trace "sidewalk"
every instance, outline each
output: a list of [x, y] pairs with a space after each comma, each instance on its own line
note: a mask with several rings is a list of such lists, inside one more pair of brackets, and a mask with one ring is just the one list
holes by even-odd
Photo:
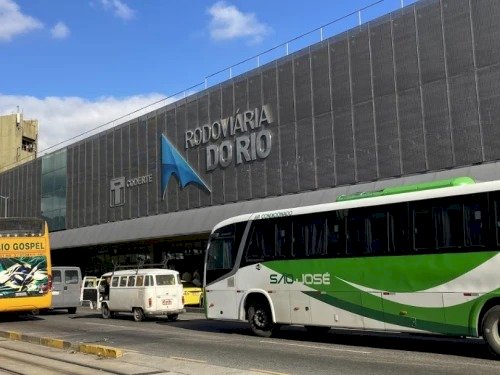
[[147, 374], [192, 375], [206, 374], [215, 375], [241, 375], [261, 374], [263, 372], [230, 368], [208, 364], [204, 362], [180, 357], [158, 357], [132, 351], [127, 351], [117, 348], [99, 345], [77, 343], [46, 337], [38, 337], [20, 332], [0, 331], [0, 335], [4, 340], [0, 339], [1, 345], [16, 350], [30, 351], [30, 353], [57, 360], [67, 363], [68, 361], [85, 366], [91, 366], [102, 371], [125, 375]]

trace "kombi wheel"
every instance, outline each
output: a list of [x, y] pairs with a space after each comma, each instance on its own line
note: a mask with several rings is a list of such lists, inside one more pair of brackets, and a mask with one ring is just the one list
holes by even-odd
[[170, 321], [176, 321], [178, 318], [178, 314], [171, 314], [167, 316], [167, 319]]
[[248, 319], [252, 330], [255, 335], [262, 337], [271, 337], [274, 327], [272, 320], [271, 312], [269, 306], [260, 302], [258, 302], [249, 306], [247, 312]]
[[145, 315], [142, 309], [135, 307], [137, 308], [133, 308], [133, 316], [135, 321], [138, 322], [139, 322], [145, 319]]
[[71, 314], [75, 314], [77, 310], [77, 307], [70, 307], [72, 308], [68, 308], [68, 313]]
[[483, 336], [488, 345], [490, 350], [496, 357], [500, 357], [500, 306], [494, 306], [488, 310], [482, 322]]
[[112, 317], [112, 314], [106, 302], [101, 305], [101, 310], [102, 318], [107, 319], [108, 319]]

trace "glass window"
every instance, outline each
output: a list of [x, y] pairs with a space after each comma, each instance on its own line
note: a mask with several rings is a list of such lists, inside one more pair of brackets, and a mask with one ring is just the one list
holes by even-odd
[[140, 275], [139, 274], [136, 278], [136, 286], [143, 286], [144, 278], [144, 276]]
[[274, 230], [275, 226], [273, 221], [263, 220], [256, 220], [252, 226], [250, 240], [248, 241], [245, 260], [250, 263], [273, 259], [275, 255], [275, 235]]
[[293, 219], [294, 224], [293, 229], [293, 255], [298, 258], [322, 255], [326, 254], [326, 246], [325, 237], [326, 233], [325, 229], [325, 219], [319, 215], [307, 215], [305, 216], [298, 216]]
[[225, 269], [232, 269], [234, 265], [237, 253], [237, 244], [235, 244], [235, 225], [231, 225], [220, 229], [212, 235], [209, 243], [207, 268], [208, 270]]
[[131, 287], [135, 286], [135, 276], [129, 276], [127, 286]]
[[275, 255], [278, 258], [290, 258], [292, 255], [292, 243], [293, 239], [292, 222], [291, 218], [284, 218], [276, 220], [276, 235], [275, 248], [276, 246]]
[[464, 226], [465, 246], [486, 246], [485, 239], [484, 230], [486, 226], [483, 222], [484, 218], [486, 217], [482, 203], [483, 202], [478, 201], [474, 202], [469, 202], [464, 205]]
[[65, 283], [68, 284], [78, 284], [79, 280], [78, 275], [78, 271], [74, 270], [66, 270], [65, 273]]
[[57, 270], [53, 270], [52, 273], [52, 279], [53, 283], [61, 283], [62, 281], [62, 276], [61, 271]]
[[127, 276], [121, 276], [120, 278], [120, 282], [119, 286], [121, 287], [125, 287], [127, 284]]
[[151, 286], [152, 284], [152, 280], [150, 275], [146, 275], [145, 277], [145, 281], [144, 285], [147, 286]]
[[50, 231], [61, 230], [66, 228], [65, 223], [66, 208], [67, 174], [66, 161], [67, 153], [65, 148], [52, 154], [43, 156], [42, 161], [41, 200], [42, 216], [47, 221]]
[[327, 251], [330, 256], [346, 256], [346, 232], [345, 223], [346, 211], [341, 210], [333, 212], [327, 216]]
[[436, 240], [434, 230], [434, 223], [431, 209], [427, 208], [421, 208], [413, 210], [413, 220], [414, 224], [413, 227], [414, 249], [418, 250], [427, 249], [431, 249], [436, 247]]
[[155, 280], [156, 278], [156, 285], [159, 286], [171, 285], [175, 285], [175, 276], [173, 275], [156, 275]]
[[119, 279], [120, 278], [116, 276], [112, 278], [112, 282], [111, 286], [113, 287], [117, 287], [118, 285]]

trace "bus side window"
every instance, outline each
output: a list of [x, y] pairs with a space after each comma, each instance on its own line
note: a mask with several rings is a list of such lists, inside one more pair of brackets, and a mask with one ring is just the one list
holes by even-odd
[[276, 225], [276, 257], [280, 259], [287, 259], [291, 257], [292, 251], [292, 221], [288, 218], [282, 218], [277, 220]]
[[118, 286], [119, 278], [120, 277], [116, 276], [112, 278], [112, 282], [111, 286], [113, 287], [117, 287]]
[[254, 221], [250, 239], [247, 246], [245, 260], [249, 263], [275, 259], [275, 245], [274, 222], [267, 220], [258, 220]]
[[312, 257], [326, 254], [326, 248], [325, 237], [326, 233], [325, 228], [326, 223], [323, 215], [305, 215], [296, 217], [294, 221], [293, 233], [294, 237], [293, 248], [293, 253], [296, 258]]
[[413, 208], [413, 246], [415, 250], [422, 250], [431, 249], [436, 246], [436, 241], [434, 229], [434, 222], [432, 212], [429, 208], [421, 208], [419, 209]]
[[345, 212], [342, 210], [331, 213], [327, 218], [327, 251], [330, 256], [346, 256], [346, 244], [345, 221]]
[[464, 206], [464, 226], [465, 242], [465, 246], [469, 247], [474, 246], [485, 246], [483, 232], [484, 228], [483, 221], [483, 211], [480, 203], [479, 202], [475, 203], [466, 203]]
[[146, 275], [145, 278], [144, 286], [152, 286], [152, 282], [151, 277], [150, 275]]

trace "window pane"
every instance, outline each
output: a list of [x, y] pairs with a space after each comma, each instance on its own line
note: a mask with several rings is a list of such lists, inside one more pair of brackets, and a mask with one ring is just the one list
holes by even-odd
[[139, 274], [136, 278], [136, 286], [143, 286], [144, 278], [144, 276], [140, 275]]
[[135, 286], [135, 276], [129, 276], [128, 281], [128, 282], [127, 286], [131, 287]]
[[78, 284], [78, 271], [74, 270], [66, 270], [65, 273], [65, 282], [68, 284]]
[[344, 210], [331, 213], [327, 218], [327, 244], [328, 254], [332, 256], [346, 256], [346, 244], [345, 221], [345, 216], [346, 214]]
[[127, 276], [121, 276], [120, 279], [120, 287], [125, 287], [127, 284]]
[[171, 285], [175, 285], [175, 276], [173, 275], [156, 275], [156, 285], [159, 286]]
[[52, 273], [53, 282], [56, 283], [61, 283], [62, 281], [62, 276], [61, 271], [57, 270], [53, 270]]

